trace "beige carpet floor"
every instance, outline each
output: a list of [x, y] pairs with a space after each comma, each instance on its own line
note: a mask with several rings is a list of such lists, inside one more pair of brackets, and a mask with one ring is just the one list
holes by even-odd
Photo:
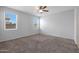
[[79, 52], [79, 51], [73, 40], [64, 38], [57, 37], [40, 34], [36, 34], [38, 35], [33, 35], [26, 37], [19, 38], [12, 40], [1, 42], [0, 43], [0, 52], [3, 53], [75, 53]]

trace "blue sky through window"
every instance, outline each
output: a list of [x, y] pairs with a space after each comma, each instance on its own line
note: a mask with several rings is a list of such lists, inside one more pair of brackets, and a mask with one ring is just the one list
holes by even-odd
[[12, 22], [12, 24], [16, 24], [16, 14], [15, 14], [11, 12], [7, 12], [6, 11], [5, 16], [10, 18], [10, 22]]

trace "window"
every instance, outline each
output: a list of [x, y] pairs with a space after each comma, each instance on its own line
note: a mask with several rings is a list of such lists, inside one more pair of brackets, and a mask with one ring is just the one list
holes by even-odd
[[5, 12], [5, 17], [4, 26], [6, 30], [16, 30], [17, 28], [17, 15], [15, 13], [11, 12]]
[[33, 23], [33, 28], [35, 29], [39, 29], [39, 23], [40, 21], [38, 17], [33, 17], [33, 21], [32, 19]]

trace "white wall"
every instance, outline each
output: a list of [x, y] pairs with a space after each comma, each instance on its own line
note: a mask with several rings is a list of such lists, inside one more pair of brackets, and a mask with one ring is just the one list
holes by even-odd
[[[27, 13], [25, 13], [11, 9], [7, 8], [3, 7], [5, 8], [1, 7], [0, 8], [0, 41], [4, 41], [14, 39], [21, 37], [28, 36], [28, 35], [37, 34], [39, 32], [38, 29], [34, 29], [33, 26], [32, 19], [34, 18], [39, 19], [39, 17], [34, 16]], [[4, 30], [4, 11], [10, 11], [16, 13], [18, 16], [18, 20], [17, 18], [18, 22], [17, 30]]]
[[76, 33], [77, 37], [76, 35], [76, 39], [78, 47], [79, 47], [79, 8], [76, 8], [76, 31], [77, 29]]
[[41, 33], [51, 35], [65, 38], [74, 39], [74, 10], [68, 10], [70, 11], [66, 11], [55, 14], [44, 17], [43, 16], [40, 20], [40, 26], [41, 30], [40, 28]]

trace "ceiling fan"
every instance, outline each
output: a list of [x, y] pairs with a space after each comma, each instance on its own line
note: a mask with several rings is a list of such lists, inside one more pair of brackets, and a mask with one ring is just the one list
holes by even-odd
[[38, 10], [40, 13], [47, 12], [48, 12], [48, 7], [46, 6], [38, 6]]

